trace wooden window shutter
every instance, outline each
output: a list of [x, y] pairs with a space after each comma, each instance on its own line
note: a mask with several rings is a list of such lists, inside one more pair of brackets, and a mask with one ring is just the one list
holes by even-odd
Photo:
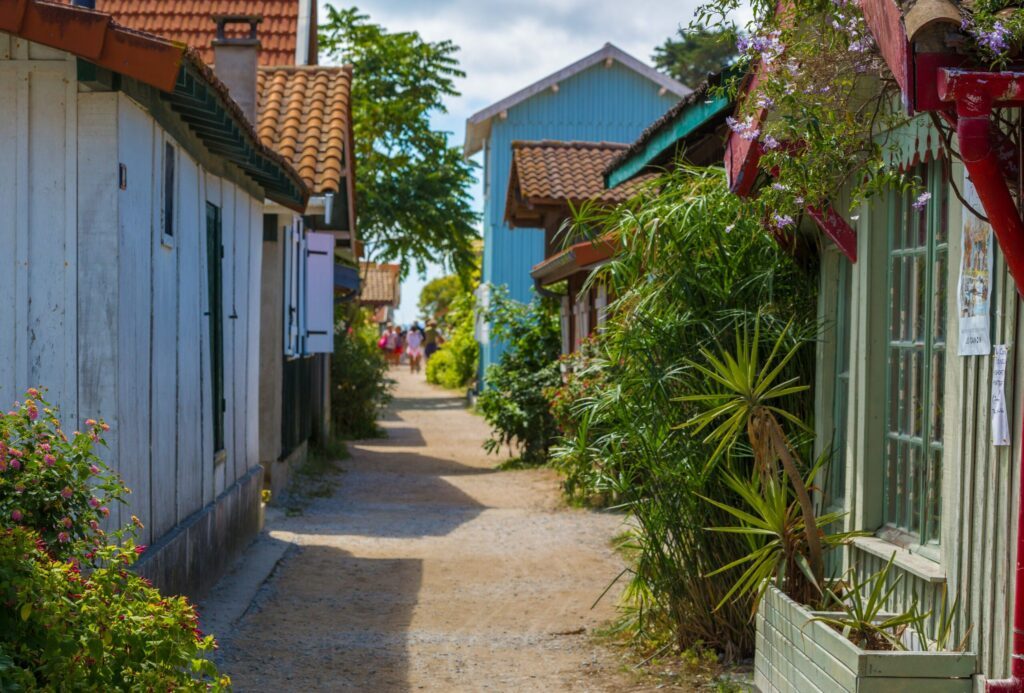
[[306, 235], [305, 272], [305, 317], [304, 350], [306, 354], [333, 353], [334, 319], [334, 289], [333, 285], [334, 251], [335, 240], [332, 234], [311, 232]]

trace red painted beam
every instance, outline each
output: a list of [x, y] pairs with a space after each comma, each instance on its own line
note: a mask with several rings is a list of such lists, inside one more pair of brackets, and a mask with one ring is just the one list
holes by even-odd
[[811, 206], [806, 211], [822, 231], [826, 235], [835, 242], [840, 251], [854, 264], [857, 260], [857, 235], [855, 230], [836, 212], [832, 206], [827, 206], [824, 210]]

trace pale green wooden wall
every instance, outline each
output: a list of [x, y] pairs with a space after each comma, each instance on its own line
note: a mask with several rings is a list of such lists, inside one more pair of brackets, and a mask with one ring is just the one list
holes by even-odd
[[[949, 343], [945, 377], [943, 500], [942, 538], [939, 561], [904, 555], [903, 564], [925, 568], [906, 570], [892, 608], [907, 606], [916, 594], [922, 607], [939, 609], [943, 587], [948, 586], [950, 604], [960, 594], [956, 641], [969, 632], [969, 648], [978, 654], [981, 671], [991, 679], [1008, 675], [1013, 588], [1012, 583], [1020, 456], [1024, 350], [1017, 335], [1020, 302], [1000, 254], [996, 253], [992, 308], [993, 342], [1012, 345], [1006, 391], [1013, 446], [995, 449], [991, 444], [989, 408], [993, 357], [957, 357], [958, 319], [956, 305], [963, 207], [951, 193], [948, 213], [950, 244], [947, 280]], [[852, 269], [851, 381], [845, 462], [847, 466], [847, 528], [875, 531], [882, 524], [882, 446], [884, 438], [885, 366], [887, 315], [887, 205], [882, 198], [860, 206], [859, 218], [852, 222], [858, 233], [858, 261]], [[819, 314], [826, 328], [819, 348], [816, 404], [819, 441], [831, 439], [832, 372], [835, 344], [833, 322], [838, 266], [843, 260], [834, 249], [823, 250]], [[904, 132], [897, 156], [912, 161], [913, 152], [934, 151], [935, 140], [926, 124], [918, 123]], [[884, 566], [885, 545], [875, 539], [872, 553], [863, 546], [850, 547], [842, 563], [855, 566], [862, 575]], [[957, 161], [952, 165], [952, 180], [962, 181], [963, 170]]]

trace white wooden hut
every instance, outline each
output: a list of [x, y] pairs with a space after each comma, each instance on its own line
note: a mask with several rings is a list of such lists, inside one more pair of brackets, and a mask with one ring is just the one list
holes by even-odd
[[139, 569], [168, 591], [198, 595], [205, 591], [261, 526], [258, 436], [260, 276], [264, 201], [268, 199], [297, 212], [304, 210], [309, 191], [288, 161], [264, 145], [225, 87], [194, 52], [170, 41], [120, 27], [106, 14], [74, 6], [30, 0], [0, 1], [0, 297], [0, 402], [12, 402], [29, 386], [44, 386], [69, 425], [88, 416], [110, 422], [108, 461], [133, 490], [129, 505], [112, 518], [122, 524], [134, 513], [146, 524], [141, 540], [151, 546]]

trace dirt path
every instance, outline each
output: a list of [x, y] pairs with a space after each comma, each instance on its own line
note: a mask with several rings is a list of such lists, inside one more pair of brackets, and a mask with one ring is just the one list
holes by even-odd
[[480, 446], [488, 431], [484, 422], [464, 409], [463, 400], [403, 372], [392, 373], [398, 382], [395, 400], [384, 423], [389, 438], [354, 443], [334, 497], [317, 500], [301, 517], [274, 519], [270, 537], [297, 545], [282, 562], [234, 631], [222, 634], [222, 664], [240, 690], [291, 691], [330, 690], [394, 691], [423, 690], [447, 691], [636, 690], [636, 680], [621, 671], [620, 655], [595, 644], [590, 634], [614, 615], [610, 598], [592, 610], [590, 605], [622, 567], [608, 542], [622, 526], [618, 516], [566, 508], [560, 501], [557, 476], [549, 470], [495, 471], [495, 458], [485, 458]]

